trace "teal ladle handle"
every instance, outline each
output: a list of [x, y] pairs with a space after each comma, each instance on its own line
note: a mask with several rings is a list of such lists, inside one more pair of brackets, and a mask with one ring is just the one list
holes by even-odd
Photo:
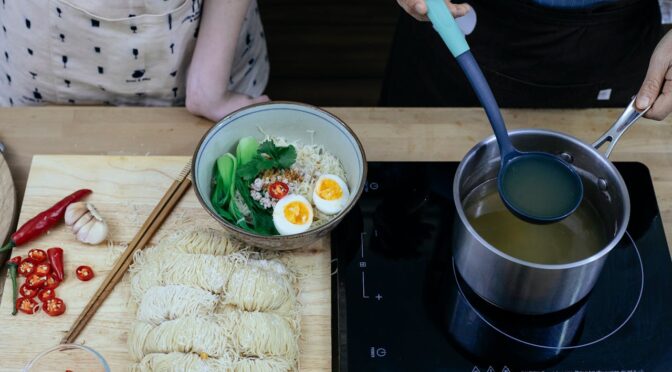
[[498, 143], [502, 165], [520, 153], [512, 146], [505, 124], [497, 103], [491, 90], [478, 64], [470, 51], [469, 45], [447, 6], [443, 0], [426, 0], [428, 11], [428, 16], [434, 28], [446, 44], [465, 74], [478, 98], [485, 110]]
[[469, 46], [461, 30], [457, 24], [449, 9], [443, 0], [426, 0], [426, 4], [428, 9], [428, 17], [431, 21], [434, 28], [441, 37], [455, 58], [470, 50]]

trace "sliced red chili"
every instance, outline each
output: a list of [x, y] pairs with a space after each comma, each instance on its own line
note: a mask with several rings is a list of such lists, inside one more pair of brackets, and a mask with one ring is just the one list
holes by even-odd
[[55, 297], [50, 299], [43, 303], [42, 308], [48, 315], [53, 316], [58, 316], [64, 313], [66, 309], [66, 304], [59, 298]]
[[18, 266], [20, 265], [22, 261], [22, 257], [20, 256], [15, 256], [9, 260], [9, 262], [14, 263]]
[[37, 274], [33, 273], [28, 276], [25, 283], [26, 286], [35, 289], [37, 289], [44, 286], [48, 279], [48, 276], [41, 276]]
[[279, 181], [278, 181], [271, 184], [268, 189], [269, 194], [272, 198], [279, 199], [283, 198], [285, 196], [289, 193], [289, 187], [286, 183]]
[[39, 263], [35, 268], [35, 274], [42, 276], [45, 276], [51, 273], [51, 265], [48, 263]]
[[56, 294], [54, 289], [41, 289], [37, 295], [37, 297], [40, 301], [44, 302], [55, 297]]
[[28, 257], [35, 261], [37, 263], [43, 262], [46, 261], [47, 257], [47, 253], [43, 250], [39, 249], [30, 249], [28, 253]]
[[63, 253], [63, 249], [59, 247], [48, 248], [47, 252], [53, 271], [57, 279], [61, 281], [64, 280], [64, 274]]
[[76, 275], [79, 280], [83, 281], [87, 281], [91, 280], [94, 276], [94, 273], [91, 267], [87, 266], [79, 266], [76, 270]]
[[32, 298], [21, 297], [17, 300], [16, 304], [16, 308], [20, 311], [27, 314], [34, 314], [39, 308], [39, 304]]
[[32, 298], [36, 296], [38, 293], [38, 289], [32, 288], [28, 286], [27, 287], [27, 283], [25, 283], [20, 287], [19, 292], [22, 297], [28, 298]]
[[18, 270], [19, 274], [25, 277], [27, 277], [35, 272], [35, 268], [37, 264], [30, 258], [25, 258], [19, 265]]
[[48, 289], [53, 289], [57, 288], [60, 284], [61, 281], [57, 279], [54, 273], [50, 274], [51, 275], [46, 276], [46, 280], [43, 285], [43, 288]]

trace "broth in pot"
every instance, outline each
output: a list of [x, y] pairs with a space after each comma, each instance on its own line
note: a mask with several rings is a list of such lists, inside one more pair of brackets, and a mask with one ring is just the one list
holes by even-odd
[[585, 199], [581, 203], [575, 212], [563, 220], [548, 224], [535, 224], [523, 221], [509, 212], [503, 203], [498, 192], [496, 178], [479, 186], [468, 195], [463, 202], [465, 213], [470, 224], [482, 238], [502, 252], [519, 259], [533, 263], [542, 264], [563, 264], [575, 262], [589, 257], [600, 251], [609, 241], [603, 223], [594, 207]]

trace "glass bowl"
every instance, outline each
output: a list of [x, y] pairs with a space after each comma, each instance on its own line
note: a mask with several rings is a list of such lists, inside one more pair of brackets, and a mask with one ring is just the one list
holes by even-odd
[[60, 371], [67, 371], [78, 372], [82, 371], [91, 372], [110, 372], [111, 370], [102, 355], [90, 347], [76, 344], [61, 344], [40, 353], [23, 368], [23, 372]]

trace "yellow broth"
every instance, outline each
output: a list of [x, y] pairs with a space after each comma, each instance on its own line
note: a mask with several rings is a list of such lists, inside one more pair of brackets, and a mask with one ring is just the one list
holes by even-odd
[[504, 205], [497, 190], [496, 180], [491, 180], [480, 186], [470, 193], [463, 202], [465, 213], [470, 224], [482, 238], [499, 250], [513, 257], [530, 262], [542, 264], [562, 264], [578, 261], [591, 256], [599, 251], [607, 244], [608, 240], [604, 226], [596, 210], [585, 198], [573, 214], [561, 221], [545, 225], [533, 224], [522, 220], [513, 215]]

